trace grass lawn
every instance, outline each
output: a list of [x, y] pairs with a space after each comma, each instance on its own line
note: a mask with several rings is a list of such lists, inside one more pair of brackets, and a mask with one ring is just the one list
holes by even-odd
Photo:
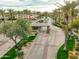
[[74, 38], [72, 37], [70, 37], [67, 41], [67, 51], [65, 51], [63, 50], [64, 46], [63, 44], [59, 49], [58, 53], [57, 54], [57, 59], [68, 59], [68, 52], [73, 49], [75, 42]]
[[[0, 59], [15, 59], [17, 55], [16, 56], [15, 46], [12, 48], [1, 58]], [[31, 36], [26, 39], [27, 38], [22, 39], [18, 44], [20, 48], [21, 47], [25, 44], [34, 40], [35, 36]]]

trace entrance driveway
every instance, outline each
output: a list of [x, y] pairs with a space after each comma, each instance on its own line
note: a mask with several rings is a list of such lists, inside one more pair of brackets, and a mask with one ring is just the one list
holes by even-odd
[[38, 33], [38, 34], [36, 38], [29, 48], [27, 47], [23, 49], [24, 53], [24, 59], [56, 59], [56, 57], [57, 51], [59, 47], [63, 42], [64, 44], [65, 38], [64, 32], [59, 28], [54, 26], [52, 26], [51, 29], [50, 34], [42, 33], [44, 32], [40, 33], [42, 32]]

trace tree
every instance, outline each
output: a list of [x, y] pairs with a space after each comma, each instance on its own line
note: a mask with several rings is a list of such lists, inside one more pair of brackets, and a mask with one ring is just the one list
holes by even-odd
[[16, 20], [16, 21], [12, 23], [8, 22], [10, 23], [5, 23], [2, 27], [1, 29], [3, 30], [1, 32], [11, 39], [16, 45], [17, 53], [19, 50], [19, 46], [17, 44], [17, 38], [16, 40], [17, 36], [19, 36], [23, 38], [26, 36], [27, 38], [28, 34], [29, 36], [31, 31], [30, 30], [30, 24], [27, 20], [23, 20], [19, 19], [21, 20]]
[[52, 12], [51, 17], [51, 19], [52, 17], [54, 21], [55, 19], [55, 23], [60, 23], [61, 20], [62, 22], [62, 15], [60, 7], [59, 9], [56, 9]]
[[19, 19], [17, 21], [18, 26], [19, 24], [21, 28], [28, 34], [30, 33], [31, 35], [31, 31], [30, 22], [28, 20], [22, 19], [23, 20]]
[[77, 10], [75, 9], [78, 4], [79, 6], [79, 4], [73, 1], [74, 2], [65, 1], [65, 5], [63, 6], [61, 6], [61, 10], [64, 16], [64, 22], [65, 28], [64, 26], [65, 30], [65, 36], [66, 36], [65, 40], [64, 49], [66, 50], [67, 49], [66, 47], [67, 43], [66, 45], [67, 41], [66, 43], [68, 36], [68, 31], [69, 29], [68, 22], [72, 20], [72, 24], [73, 22], [73, 18], [75, 15]]
[[43, 17], [47, 18], [48, 15], [49, 17], [49, 13], [47, 12], [42, 12], [44, 13], [39, 13], [39, 14], [38, 18], [42, 18]]
[[78, 33], [79, 25], [79, 19], [76, 19], [72, 22], [74, 23], [69, 23], [71, 29], [72, 28], [76, 28], [76, 29]]
[[15, 18], [15, 13], [13, 9], [9, 9], [8, 11], [8, 15], [9, 19], [7, 20], [12, 20], [13, 23], [13, 20], [17, 20]]
[[4, 15], [5, 17], [5, 10], [0, 9], [0, 20], [4, 22], [5, 22]]
[[[57, 3], [58, 4], [61, 6], [57, 9], [56, 8], [52, 14], [53, 18], [55, 21], [56, 23], [58, 19], [59, 20], [58, 23], [62, 26], [60, 27], [63, 27], [64, 32], [65, 30], [65, 35], [66, 39], [65, 37], [64, 49], [66, 50], [67, 48], [66, 47], [67, 43], [66, 45], [67, 41], [66, 43], [68, 36], [68, 35], [70, 28], [69, 29], [70, 25], [69, 27], [68, 23], [71, 22], [73, 23], [73, 19], [77, 16], [78, 10], [76, 8], [79, 4], [79, 3], [78, 3], [74, 1], [70, 2], [71, 1], [66, 1], [64, 0], [65, 5], [64, 5]], [[63, 21], [62, 25], [60, 24], [60, 20], [63, 19]]]
[[22, 11], [25, 13], [23, 14], [27, 14], [26, 15], [31, 13], [31, 11], [26, 9]]

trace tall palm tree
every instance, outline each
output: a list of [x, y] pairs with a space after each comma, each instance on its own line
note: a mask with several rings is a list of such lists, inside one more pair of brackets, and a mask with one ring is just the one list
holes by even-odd
[[22, 12], [20, 11], [16, 11], [17, 18], [21, 18], [22, 16]]
[[0, 18], [3, 22], [4, 21], [5, 24], [4, 16], [5, 18], [5, 10], [0, 9], [0, 17], [2, 18]]
[[15, 13], [13, 9], [9, 9], [8, 12], [9, 16], [8, 14], [9, 20], [12, 20], [12, 23], [14, 19], [15, 21]]
[[77, 17], [78, 9], [74, 9], [79, 5], [78, 3], [73, 1], [71, 4], [71, 11], [70, 9], [71, 15], [72, 22], [73, 24], [73, 19], [76, 15]]
[[72, 20], [72, 24], [73, 22], [73, 18], [77, 15], [78, 11], [76, 8], [79, 4], [78, 3], [74, 1], [70, 2], [71, 1], [65, 1], [65, 5], [61, 7], [63, 8], [61, 9], [64, 14], [64, 15], [67, 19], [66, 15], [67, 17], [68, 15], [68, 20]]
[[75, 19], [77, 20], [73, 20], [73, 23], [69, 23], [71, 29], [72, 28], [76, 28], [77, 33], [78, 32], [79, 26], [79, 19]]
[[38, 18], [42, 18], [43, 17], [47, 18], [49, 15], [49, 13], [47, 12], [42, 12], [44, 13], [39, 13], [39, 14]]
[[66, 45], [67, 41], [66, 43], [67, 40], [69, 27], [68, 29], [69, 26], [68, 25], [69, 20], [72, 20], [72, 24], [73, 22], [73, 17], [74, 17], [76, 13], [76, 9], [75, 9], [78, 4], [77, 3], [73, 1], [74, 2], [65, 1], [65, 5], [64, 6], [63, 5], [61, 9], [65, 19], [64, 21], [65, 29], [66, 29], [65, 32], [66, 37], [65, 39], [65, 43], [64, 47], [66, 51], [67, 47], [66, 49]]
[[[77, 14], [77, 10], [75, 9], [78, 4], [79, 6], [79, 4], [73, 1], [74, 2], [66, 1], [64, 0], [65, 4], [65, 5], [58, 4], [62, 7], [59, 7], [59, 8], [61, 12], [59, 13], [56, 9], [55, 12], [54, 11], [53, 16], [57, 21], [58, 17], [62, 17], [63, 15], [64, 19], [63, 17], [64, 21], [63, 25], [64, 23], [64, 26], [65, 30], [64, 28], [65, 32], [65, 37], [66, 35], [65, 41], [64, 48], [66, 51], [67, 48], [66, 47], [67, 43], [66, 45], [67, 41], [66, 43], [68, 35], [68, 33], [69, 27], [68, 29], [69, 25], [68, 27], [68, 22], [72, 20], [72, 24], [73, 23], [73, 19], [76, 15]], [[58, 14], [59, 14], [59, 15], [58, 16]]]
[[35, 14], [40, 15], [42, 13], [40, 12], [35, 12]]
[[53, 17], [53, 21], [54, 19], [56, 23], [60, 23], [60, 22], [62, 18], [61, 14], [62, 16], [60, 8], [58, 9], [56, 9], [52, 12], [51, 17], [52, 19]]
[[30, 14], [31, 12], [32, 11], [26, 9], [22, 11], [25, 13], [23, 14]]
[[26, 17], [27, 15], [31, 15], [31, 11], [26, 9], [22, 11], [24, 16]]

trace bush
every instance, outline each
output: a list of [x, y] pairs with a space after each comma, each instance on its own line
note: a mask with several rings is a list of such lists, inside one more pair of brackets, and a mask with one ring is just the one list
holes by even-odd
[[64, 45], [61, 46], [58, 51], [57, 55], [57, 59], [68, 59], [68, 52], [72, 50], [73, 50], [74, 44], [75, 46], [75, 41], [73, 37], [70, 37], [67, 41], [67, 49], [68, 50], [64, 51]]
[[[15, 59], [17, 57], [16, 52], [16, 45], [8, 51], [1, 59]], [[34, 40], [36, 36], [31, 36], [27, 38], [25, 36], [17, 45], [20, 50], [21, 48], [24, 44], [25, 44]]]

